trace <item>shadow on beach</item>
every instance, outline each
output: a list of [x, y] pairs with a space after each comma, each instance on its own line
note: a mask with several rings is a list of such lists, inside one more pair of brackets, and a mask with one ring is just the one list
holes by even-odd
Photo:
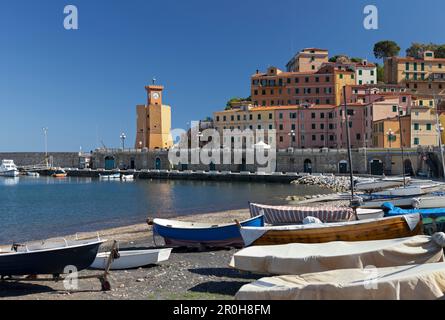
[[205, 276], [209, 276], [224, 277], [239, 279], [251, 279], [256, 280], [264, 276], [257, 274], [250, 273], [246, 272], [241, 272], [235, 269], [229, 268], [196, 268], [192, 269], [188, 269], [189, 272]]
[[199, 284], [194, 287], [190, 288], [189, 291], [202, 293], [206, 293], [224, 295], [229, 295], [234, 296], [239, 290], [243, 286], [250, 283], [248, 282], [226, 281], [221, 281], [219, 282], [213, 281], [203, 283]]
[[47, 293], [53, 292], [57, 292], [57, 291], [48, 286], [30, 283], [27, 283], [15, 281], [0, 281], [0, 298], [15, 297], [24, 296], [32, 294]]

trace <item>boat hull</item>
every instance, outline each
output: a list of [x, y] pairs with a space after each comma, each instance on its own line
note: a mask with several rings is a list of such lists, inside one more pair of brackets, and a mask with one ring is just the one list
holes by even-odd
[[[153, 232], [158, 235], [164, 238], [166, 245], [171, 246], [196, 246], [219, 247], [225, 247], [229, 246], [238, 247], [242, 247], [244, 243], [240, 233], [240, 229], [236, 223], [220, 226], [204, 228], [197, 228], [173, 227], [174, 220], [171, 226], [158, 224], [154, 219]], [[264, 216], [258, 216], [240, 223], [243, 226], [256, 227], [260, 227], [264, 225]]]
[[13, 276], [36, 275], [45, 275], [49, 274], [54, 275], [68, 273], [67, 269], [73, 266], [79, 271], [87, 268], [91, 265], [95, 258], [102, 241], [99, 241], [85, 245], [68, 247], [38, 251], [23, 252], [12, 254], [0, 254], [0, 276]]
[[405, 217], [397, 217], [360, 221], [356, 222], [332, 224], [332, 226], [326, 225], [318, 226], [316, 225], [307, 227], [301, 226], [295, 229], [283, 227], [284, 228], [241, 228], [241, 233], [246, 245], [273, 245], [293, 243], [322, 243], [336, 241], [357, 241], [380, 240], [409, 237], [422, 234], [423, 230], [421, 220], [419, 216], [414, 227], [410, 227]]
[[[113, 270], [117, 270], [132, 269], [155, 264], [168, 260], [170, 256], [172, 248], [166, 249], [137, 250], [127, 250], [119, 251], [119, 258], [115, 259], [112, 263], [110, 269]], [[104, 253], [99, 253], [90, 268], [104, 270], [108, 261], [109, 255], [109, 251]]]
[[0, 172], [0, 176], [7, 177], [15, 177], [19, 176], [19, 171], [17, 170], [9, 170], [7, 171], [2, 171]]

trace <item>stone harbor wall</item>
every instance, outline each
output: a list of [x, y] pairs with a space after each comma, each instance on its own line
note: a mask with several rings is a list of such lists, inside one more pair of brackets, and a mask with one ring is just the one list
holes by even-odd
[[[16, 165], [20, 167], [24, 166], [45, 165], [45, 152], [4, 152], [0, 154], [0, 160], [6, 159], [13, 160]], [[54, 166], [70, 168], [75, 168], [79, 167], [79, 161], [80, 161], [78, 152], [51, 152], [47, 154], [52, 161]]]

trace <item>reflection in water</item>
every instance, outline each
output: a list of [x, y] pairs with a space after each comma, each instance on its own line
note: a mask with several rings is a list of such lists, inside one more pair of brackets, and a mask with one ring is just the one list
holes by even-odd
[[300, 185], [202, 181], [137, 180], [133, 182], [107, 181], [92, 178], [71, 178], [57, 179], [49, 177], [34, 178], [21, 177], [14, 179], [0, 179], [0, 243], [45, 238], [84, 231], [90, 231], [144, 222], [147, 217], [174, 217], [179, 215], [203, 213], [248, 208], [248, 201], [269, 204], [283, 204], [288, 195], [302, 195], [327, 193], [327, 191], [314, 186], [304, 186]]
[[19, 182], [20, 178], [18, 177], [1, 177], [0, 180], [0, 185], [9, 186], [17, 185]]

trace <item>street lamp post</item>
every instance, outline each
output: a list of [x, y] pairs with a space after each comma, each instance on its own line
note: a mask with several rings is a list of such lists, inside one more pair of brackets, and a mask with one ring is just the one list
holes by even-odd
[[294, 130], [291, 130], [290, 133], [287, 134], [290, 136], [291, 142], [291, 147], [293, 148], [295, 138], [296, 134]]
[[389, 147], [391, 150], [392, 146], [392, 141], [394, 136], [395, 136], [392, 130], [393, 129], [389, 129], [387, 133], [388, 138], [389, 142]]
[[125, 133], [122, 133], [120, 136], [120, 138], [122, 142], [122, 151], [124, 151], [125, 147], [125, 141], [126, 137]]
[[48, 150], [47, 137], [48, 129], [49, 128], [45, 127], [43, 128], [42, 128], [44, 135], [45, 152], [45, 162], [47, 168], [48, 166], [48, 152], [47, 148]]

